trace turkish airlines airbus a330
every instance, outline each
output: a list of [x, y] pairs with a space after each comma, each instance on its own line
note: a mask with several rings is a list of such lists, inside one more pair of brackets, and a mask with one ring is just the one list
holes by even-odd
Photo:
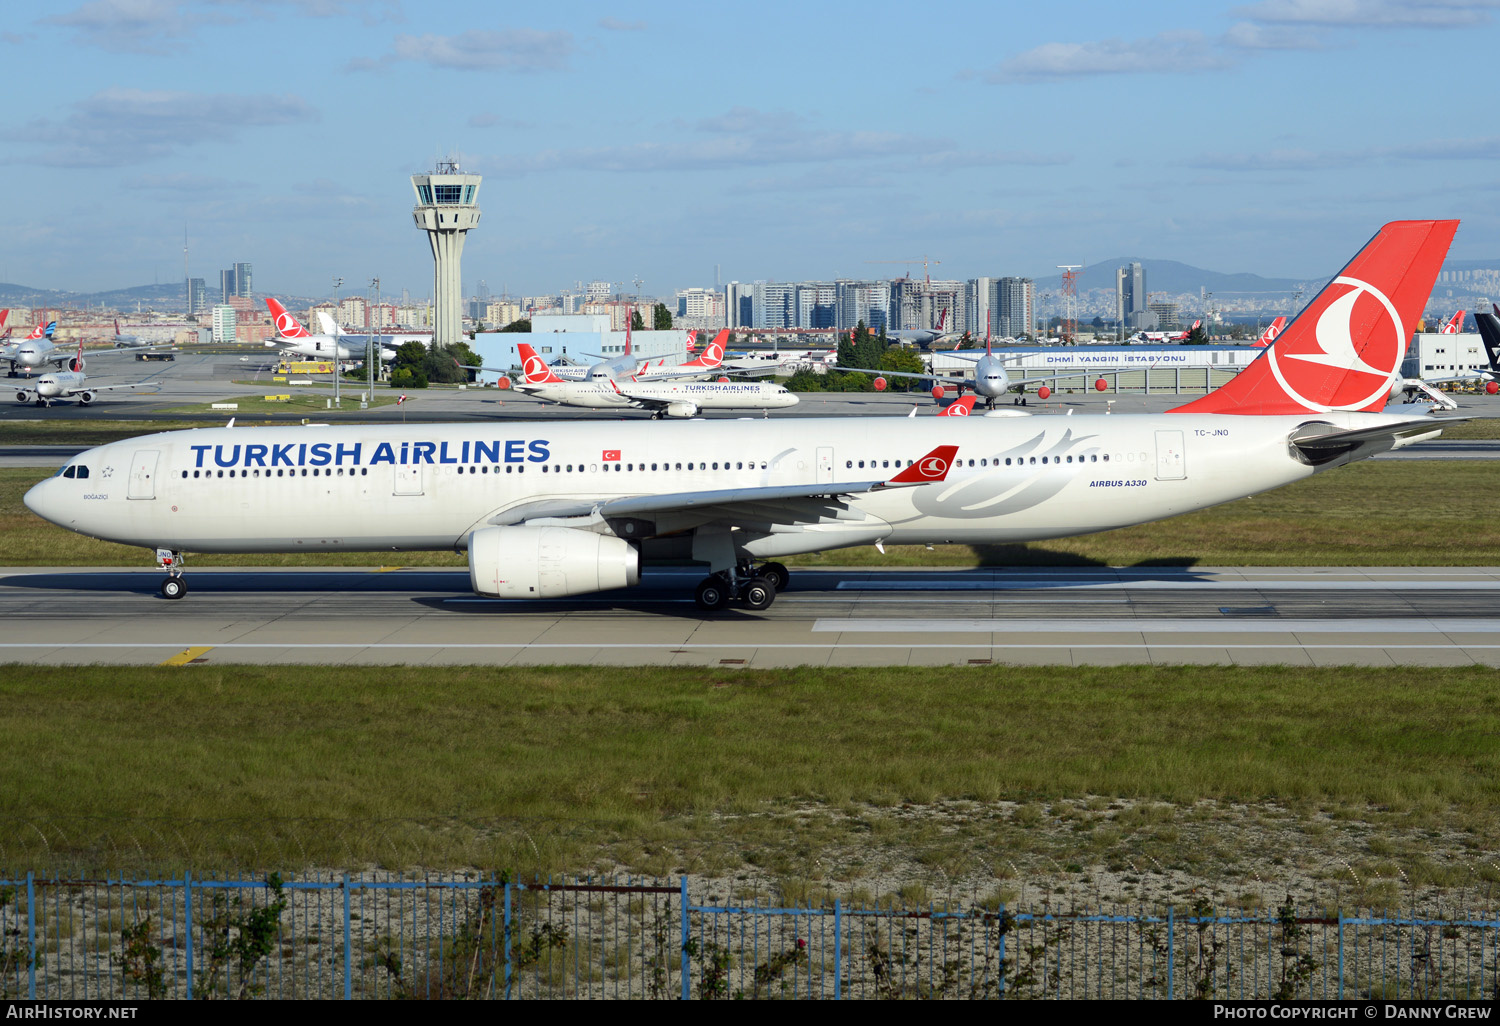
[[645, 562], [690, 559], [708, 567], [695, 598], [707, 610], [735, 601], [763, 609], [788, 580], [779, 556], [876, 543], [1021, 542], [1096, 532], [1153, 521], [1251, 495], [1441, 432], [1427, 414], [1381, 412], [1398, 381], [1401, 358], [1457, 227], [1457, 221], [1408, 221], [1386, 224], [1256, 361], [1218, 390], [1165, 414], [983, 417], [770, 419], [596, 424], [573, 422], [202, 429], [149, 435], [90, 449], [26, 493], [25, 504], [43, 518], [82, 534], [156, 550], [168, 599], [184, 595], [183, 552], [468, 550], [472, 588], [481, 595], [519, 599], [564, 597], [634, 585]]

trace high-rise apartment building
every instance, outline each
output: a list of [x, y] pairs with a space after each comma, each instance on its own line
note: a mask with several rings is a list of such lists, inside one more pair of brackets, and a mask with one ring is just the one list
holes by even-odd
[[231, 343], [236, 340], [237, 328], [237, 315], [235, 310], [232, 306], [224, 305], [215, 305], [212, 309], [212, 340], [216, 343]]
[[195, 316], [206, 312], [209, 308], [206, 293], [206, 281], [202, 278], [189, 278], [186, 283], [187, 287], [187, 316]]
[[1140, 262], [1133, 262], [1117, 269], [1117, 320], [1128, 330], [1153, 330], [1156, 326], [1155, 319], [1148, 307], [1145, 272]]
[[1035, 326], [1035, 286], [1032, 279], [1017, 277], [1001, 277], [997, 288], [998, 312], [996, 319], [995, 333], [1002, 337], [1034, 336]]
[[833, 328], [837, 326], [837, 303], [838, 293], [837, 284], [833, 282], [807, 282], [796, 285], [797, 326], [805, 328]]

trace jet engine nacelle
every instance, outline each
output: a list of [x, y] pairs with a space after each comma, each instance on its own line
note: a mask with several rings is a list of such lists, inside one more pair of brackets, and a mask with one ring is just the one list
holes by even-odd
[[69, 359], [67, 366], [70, 371], [77, 373], [83, 372], [85, 365], [85, 360], [80, 356], [76, 356]]
[[690, 418], [697, 415], [699, 411], [699, 407], [695, 403], [678, 401], [670, 403], [665, 410], [665, 416], [675, 418]]
[[469, 538], [469, 559], [472, 589], [480, 595], [503, 598], [558, 598], [638, 585], [640, 553], [626, 541], [610, 536], [558, 527], [501, 526], [475, 530]]
[[1108, 387], [1107, 380], [1100, 378], [1095, 381], [1094, 386], [1097, 391], [1102, 392], [1106, 391]]
[[940, 384], [934, 386], [931, 391], [931, 393], [935, 400], [941, 401], [945, 394], [945, 388]]
[[96, 393], [92, 391], [83, 391], [78, 397], [81, 404], [87, 405], [93, 402], [96, 397]]
[[1500, 384], [1494, 381], [1490, 381], [1485, 384], [1485, 392], [1490, 395], [1495, 395], [1500, 392]]
[[886, 378], [882, 376], [877, 376], [872, 383], [876, 392], [882, 392], [886, 390], [888, 383]]
[[1051, 390], [1047, 385], [1042, 385], [1037, 390], [1038, 397], [1044, 400], [1049, 398], [1051, 394]]

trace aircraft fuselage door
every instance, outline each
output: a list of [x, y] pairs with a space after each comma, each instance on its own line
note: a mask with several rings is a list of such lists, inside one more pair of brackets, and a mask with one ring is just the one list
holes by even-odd
[[149, 500], [155, 498], [154, 483], [159, 455], [159, 450], [138, 450], [132, 456], [127, 496], [129, 500], [142, 499]]
[[422, 464], [411, 464], [409, 465], [399, 465], [394, 468], [394, 495], [419, 495], [423, 494]]
[[834, 482], [833, 447], [818, 447], [817, 452], [817, 483], [830, 483]]
[[1156, 441], [1157, 459], [1156, 480], [1183, 480], [1186, 476], [1184, 444], [1184, 433], [1180, 430], [1159, 430], [1155, 433]]

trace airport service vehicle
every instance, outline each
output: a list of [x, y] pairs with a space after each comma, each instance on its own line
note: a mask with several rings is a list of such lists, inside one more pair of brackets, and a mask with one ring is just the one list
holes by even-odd
[[49, 521], [85, 535], [156, 550], [166, 598], [184, 596], [183, 552], [467, 550], [473, 591], [497, 599], [553, 599], [629, 587], [652, 561], [689, 559], [707, 566], [694, 598], [704, 611], [737, 601], [755, 610], [769, 605], [789, 577], [780, 557], [835, 548], [892, 543], [997, 543], [1065, 537], [1144, 523], [1255, 494], [1442, 432], [1430, 414], [1380, 412], [1398, 383], [1401, 357], [1458, 226], [1452, 221], [1397, 221], [1383, 227], [1258, 360], [1213, 392], [1164, 414], [1037, 416], [780, 418], [666, 423], [506, 422], [455, 425], [211, 428], [148, 435], [89, 449], [25, 494], [26, 506]]
[[[522, 380], [513, 386], [518, 391], [558, 404], [598, 409], [643, 409], [651, 411], [652, 419], [695, 417], [701, 410], [764, 410], [786, 408], [797, 404], [798, 397], [779, 384], [712, 382], [652, 379], [618, 381], [612, 378], [570, 381], [557, 377], [527, 342], [516, 347], [523, 363]], [[701, 375], [702, 370], [668, 375], [677, 378]]]

